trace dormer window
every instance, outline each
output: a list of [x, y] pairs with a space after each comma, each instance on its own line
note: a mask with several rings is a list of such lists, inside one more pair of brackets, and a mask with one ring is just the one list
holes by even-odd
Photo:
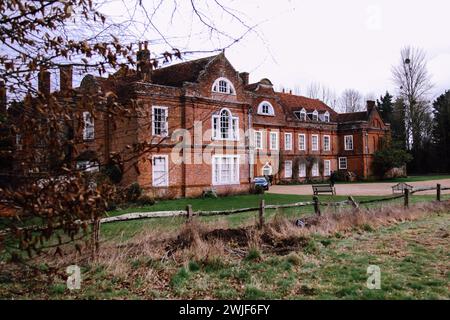
[[325, 122], [330, 122], [330, 115], [328, 111], [327, 110], [324, 114], [324, 119], [323, 117], [324, 121]]
[[307, 114], [305, 109], [304, 108], [300, 111], [295, 111], [294, 114], [300, 121], [306, 121], [306, 116]]
[[318, 121], [318, 112], [319, 111], [315, 110], [314, 111], [312, 114], [312, 121]]
[[228, 79], [224, 78], [219, 78], [217, 79], [216, 79], [212, 87], [212, 91], [215, 92], [225, 94], [235, 94], [235, 90], [233, 84]]
[[272, 105], [269, 102], [265, 101], [264, 101], [259, 104], [257, 113], [261, 115], [265, 115], [274, 116], [274, 109]]

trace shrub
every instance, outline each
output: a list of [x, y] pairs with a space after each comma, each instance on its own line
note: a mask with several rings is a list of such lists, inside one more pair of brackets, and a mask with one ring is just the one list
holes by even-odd
[[382, 179], [388, 171], [394, 168], [403, 166], [412, 160], [412, 156], [408, 152], [394, 145], [390, 145], [379, 150], [374, 153], [373, 166], [374, 173]]
[[214, 199], [218, 198], [217, 192], [213, 189], [209, 189], [211, 190], [204, 190], [202, 194], [202, 197], [205, 198], [210, 198]]
[[128, 187], [126, 191], [126, 200], [130, 202], [134, 202], [137, 201], [138, 198], [141, 197], [142, 193], [142, 189], [138, 183], [136, 182], [135, 182]]
[[142, 206], [150, 206], [155, 204], [155, 199], [147, 195], [141, 195], [136, 201], [136, 203]]

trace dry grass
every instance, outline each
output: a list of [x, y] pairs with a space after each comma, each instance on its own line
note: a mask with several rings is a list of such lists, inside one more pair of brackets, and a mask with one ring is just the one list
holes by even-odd
[[[261, 230], [253, 226], [230, 230], [225, 222], [212, 224], [202, 223], [196, 220], [184, 225], [180, 231], [146, 230], [129, 240], [119, 244], [112, 242], [103, 243], [98, 257], [94, 263], [103, 266], [114, 275], [125, 275], [128, 271], [129, 261], [144, 257], [148, 259], [165, 261], [170, 259], [178, 263], [185, 264], [190, 260], [204, 261], [218, 257], [223, 259], [230, 255], [242, 257], [251, 249], [264, 249], [269, 251], [273, 248], [281, 250], [285, 248], [288, 253], [291, 247], [302, 247], [312, 234], [332, 235], [337, 232], [346, 233], [359, 229], [368, 231], [383, 226], [417, 219], [432, 213], [448, 212], [450, 208], [450, 202], [443, 202], [439, 203], [422, 203], [411, 206], [409, 210], [404, 210], [402, 206], [394, 206], [375, 209], [345, 210], [338, 213], [324, 213], [321, 217], [313, 216], [305, 218], [306, 227], [302, 228], [297, 226], [290, 220], [284, 218], [281, 211]], [[84, 258], [72, 253], [57, 261], [62, 264]]]
[[[170, 292], [170, 281], [179, 271], [181, 266], [188, 270], [193, 261], [201, 267], [238, 262], [256, 253], [285, 255], [290, 254], [286, 258], [292, 265], [319, 264], [316, 257], [307, 253], [306, 248], [314, 235], [332, 236], [338, 232], [344, 234], [356, 231], [370, 231], [383, 226], [419, 219], [432, 214], [450, 212], [450, 201], [438, 203], [423, 203], [412, 205], [407, 211], [401, 206], [393, 206], [375, 209], [343, 210], [339, 213], [324, 212], [322, 216], [311, 216], [304, 219], [306, 226], [302, 228], [295, 225], [293, 221], [285, 218], [281, 210], [260, 230], [254, 226], [247, 226], [235, 229], [230, 229], [226, 222], [202, 223], [194, 219], [177, 231], [166, 231], [158, 229], [147, 229], [131, 239], [120, 241], [109, 241], [102, 243], [98, 257], [94, 261], [90, 260], [88, 250], [82, 255], [72, 251], [62, 257], [42, 257], [36, 263], [49, 263], [52, 268], [61, 269], [68, 265], [75, 264], [87, 266], [92, 270], [103, 269], [103, 278], [117, 277], [134, 291], [136, 279], [140, 281], [140, 290], [150, 290]], [[259, 257], [252, 261], [260, 261]]]

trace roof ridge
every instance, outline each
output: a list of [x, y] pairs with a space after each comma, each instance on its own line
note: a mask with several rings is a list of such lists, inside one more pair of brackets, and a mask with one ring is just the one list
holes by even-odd
[[202, 60], [206, 60], [215, 58], [221, 54], [216, 54], [218, 55], [214, 55], [205, 57], [192, 60], [185, 61], [178, 63], [172, 64], [167, 66], [163, 66], [157, 69], [156, 69], [152, 71], [156, 71], [166, 69], [171, 67], [178, 66], [191, 63], [195, 63], [200, 61]]

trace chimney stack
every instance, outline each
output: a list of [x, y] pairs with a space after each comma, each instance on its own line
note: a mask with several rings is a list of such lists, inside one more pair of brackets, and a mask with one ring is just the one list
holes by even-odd
[[63, 65], [65, 66], [60, 66], [60, 92], [63, 93], [69, 93], [72, 89], [73, 69], [72, 65]]
[[38, 90], [41, 94], [45, 96], [49, 96], [50, 94], [50, 90], [51, 86], [50, 81], [50, 72], [45, 69], [46, 68], [41, 67], [41, 69], [38, 75]]
[[141, 42], [139, 42], [139, 49], [137, 53], [137, 72], [140, 78], [144, 80], [145, 81], [151, 81], [151, 76], [152, 66], [150, 62], [150, 52], [148, 49], [148, 41], [145, 41], [143, 47]]
[[7, 103], [6, 86], [4, 80], [0, 80], [0, 114], [5, 114], [7, 109]]
[[243, 81], [244, 85], [245, 86], [249, 84], [249, 73], [247, 72], [242, 72], [240, 73], [239, 74], [239, 75]]
[[366, 107], [367, 105], [367, 113], [370, 114], [375, 107], [375, 101], [371, 100], [367, 100]]

